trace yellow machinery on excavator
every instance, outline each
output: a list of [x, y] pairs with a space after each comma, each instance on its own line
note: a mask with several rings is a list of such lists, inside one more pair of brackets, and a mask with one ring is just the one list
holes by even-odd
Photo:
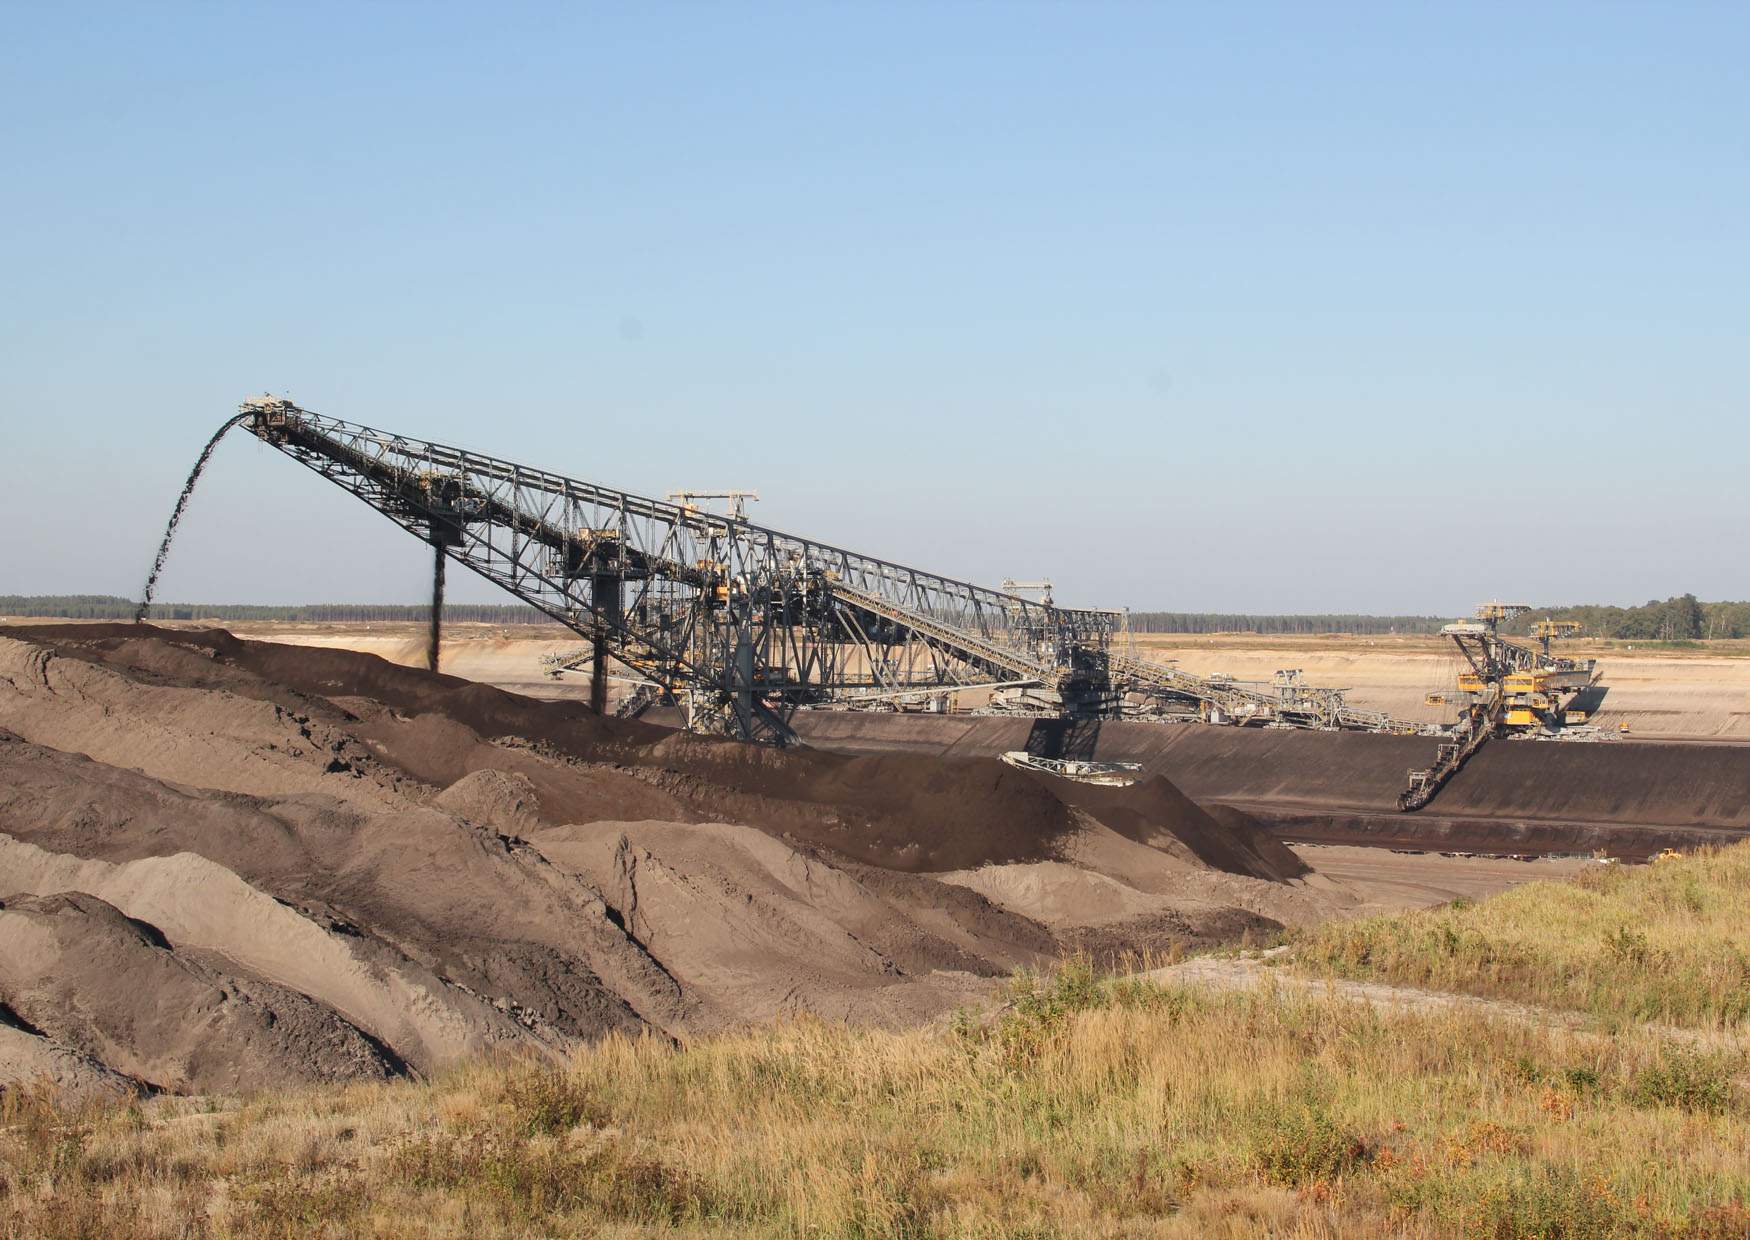
[[1577, 699], [1598, 680], [1596, 660], [1563, 658], [1551, 653], [1551, 642], [1579, 635], [1579, 621], [1540, 619], [1530, 627], [1535, 644], [1504, 636], [1499, 627], [1530, 610], [1529, 606], [1495, 601], [1478, 607], [1474, 619], [1447, 625], [1441, 632], [1452, 640], [1469, 667], [1458, 678], [1459, 704], [1469, 707], [1496, 705], [1500, 714], [1496, 727], [1504, 733], [1542, 732], [1553, 734], [1567, 726], [1586, 722], [1589, 716], [1584, 708], [1575, 709]]

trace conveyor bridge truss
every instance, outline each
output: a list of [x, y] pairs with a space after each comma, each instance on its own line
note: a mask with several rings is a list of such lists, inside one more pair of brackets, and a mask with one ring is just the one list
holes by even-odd
[[343, 488], [446, 554], [592, 642], [598, 708], [605, 704], [603, 662], [610, 657], [629, 668], [659, 699], [686, 707], [692, 727], [781, 744], [791, 738], [788, 719], [800, 707], [941, 689], [1025, 685], [1045, 694], [1065, 716], [1096, 717], [1117, 713], [1118, 697], [1109, 668], [1110, 642], [1123, 617], [1120, 612], [1063, 608], [852, 552], [683, 504], [654, 500], [479, 454], [315, 414], [282, 399], [265, 397], [243, 404], [241, 424], [253, 435]]
[[1163, 706], [1170, 712], [1194, 713], [1201, 721], [1241, 726], [1287, 727], [1322, 730], [1361, 730], [1387, 732], [1414, 732], [1420, 725], [1397, 720], [1384, 713], [1359, 709], [1346, 703], [1344, 689], [1306, 685], [1297, 670], [1279, 671], [1271, 682], [1240, 681], [1228, 677], [1198, 675], [1177, 667], [1131, 654], [1114, 653], [1110, 660], [1113, 678], [1129, 692]]

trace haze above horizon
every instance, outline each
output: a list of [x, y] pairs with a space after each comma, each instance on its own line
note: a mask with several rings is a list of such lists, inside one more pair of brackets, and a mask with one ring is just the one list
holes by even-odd
[[[1050, 576], [1062, 602], [1179, 611], [1462, 615], [1489, 596], [1632, 604], [1676, 594], [1744, 598], [1747, 290], [1750, 286], [1750, 10], [1740, 6], [874, 6], [411, 8], [314, 4], [274, 10], [173, 5], [66, 10], [13, 5], [0, 46], [6, 180], [0, 191], [0, 416], [19, 524], [0, 546], [0, 594], [138, 593], [175, 493], [202, 443], [245, 397], [269, 388], [318, 411], [654, 495], [684, 487], [757, 488], [759, 523], [979, 582]], [[239, 434], [220, 448], [172, 553], [160, 597], [277, 603], [332, 597], [419, 602], [427, 593], [425, 548], [337, 489]], [[450, 598], [497, 603], [508, 596], [457, 571]]]

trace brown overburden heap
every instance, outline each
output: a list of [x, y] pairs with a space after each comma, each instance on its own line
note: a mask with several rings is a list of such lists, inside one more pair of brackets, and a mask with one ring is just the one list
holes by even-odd
[[553, 1053], [615, 1031], [673, 1036], [798, 1011], [895, 1025], [930, 1018], [982, 993], [987, 979], [1077, 945], [1120, 951], [1131, 939], [1111, 917], [1057, 918], [1066, 882], [1136, 883], [1125, 907], [1152, 946], [1274, 924], [1260, 909], [1304, 871], [1295, 857], [1240, 813], [1209, 814], [1160, 777], [1126, 790], [1069, 784], [983, 759], [769, 750], [596, 716], [580, 703], [540, 701], [350, 652], [241, 641], [225, 632], [86, 625], [6, 629], [0, 647], [0, 1081], [42, 1074], [84, 1089], [243, 1090], [289, 1082], [421, 1074], [492, 1047]]

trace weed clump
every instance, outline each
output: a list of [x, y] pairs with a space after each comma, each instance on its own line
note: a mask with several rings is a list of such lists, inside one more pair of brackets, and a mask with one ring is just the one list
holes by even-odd
[[1327, 1107], [1302, 1102], [1265, 1106], [1254, 1116], [1247, 1151], [1252, 1165], [1268, 1182], [1296, 1188], [1343, 1179], [1365, 1164], [1370, 1156], [1370, 1148], [1356, 1131], [1340, 1122]]
[[501, 1096], [511, 1113], [516, 1130], [527, 1136], [551, 1135], [585, 1125], [605, 1127], [611, 1118], [607, 1109], [576, 1079], [559, 1070], [541, 1066], [516, 1071], [503, 1082]]
[[1666, 1106], [1688, 1111], [1717, 1114], [1725, 1111], [1732, 1101], [1734, 1063], [1725, 1056], [1673, 1048], [1634, 1075], [1627, 1097], [1639, 1106]]
[[691, 1175], [656, 1158], [632, 1153], [611, 1142], [594, 1143], [582, 1149], [551, 1141], [518, 1141], [487, 1130], [462, 1133], [434, 1133], [413, 1138], [393, 1155], [394, 1173], [415, 1187], [482, 1198], [508, 1217], [528, 1219], [582, 1212], [616, 1221], [673, 1225], [689, 1219], [714, 1215], [714, 1198]]
[[1483, 1186], [1473, 1206], [1465, 1211], [1470, 1215], [1468, 1233], [1479, 1236], [1547, 1240], [1586, 1240], [1630, 1234], [1632, 1212], [1602, 1177], [1588, 1178], [1569, 1166], [1536, 1166], [1507, 1174]]

